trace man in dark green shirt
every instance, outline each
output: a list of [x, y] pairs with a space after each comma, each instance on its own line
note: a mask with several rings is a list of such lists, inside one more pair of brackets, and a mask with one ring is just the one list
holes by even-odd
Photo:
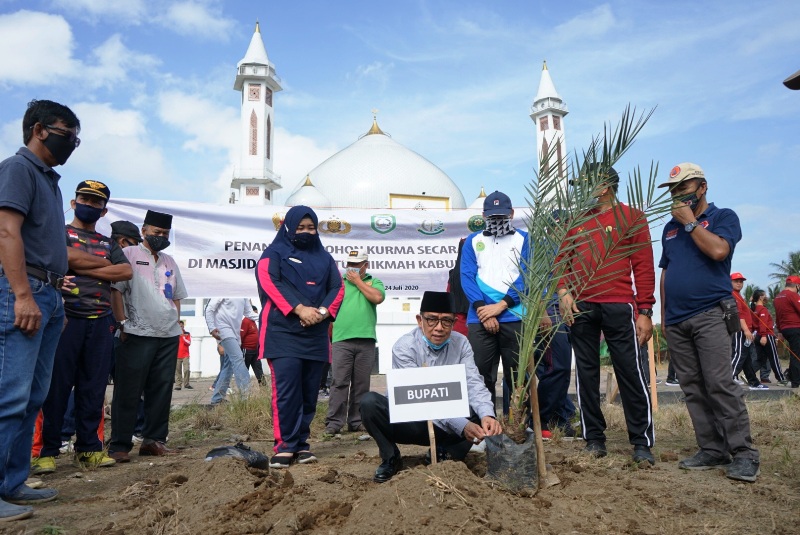
[[385, 298], [384, 284], [366, 272], [369, 266], [367, 254], [355, 250], [350, 252], [344, 277], [344, 298], [339, 312], [333, 325], [332, 346], [332, 382], [330, 393], [329, 408], [326, 419], [325, 434], [334, 435], [340, 432], [346, 421], [350, 431], [365, 431], [361, 425], [360, 402], [364, 394], [369, 391], [371, 370], [374, 362], [376, 342], [377, 305], [383, 302]]

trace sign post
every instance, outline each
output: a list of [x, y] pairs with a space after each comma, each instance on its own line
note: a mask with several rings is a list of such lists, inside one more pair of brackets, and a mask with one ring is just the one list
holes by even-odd
[[390, 423], [396, 423], [427, 420], [429, 437], [431, 448], [431, 463], [435, 464], [437, 460], [434, 427], [433, 420], [470, 416], [466, 379], [466, 369], [463, 364], [451, 365], [416, 368], [392, 369], [387, 372], [387, 388], [389, 407]]

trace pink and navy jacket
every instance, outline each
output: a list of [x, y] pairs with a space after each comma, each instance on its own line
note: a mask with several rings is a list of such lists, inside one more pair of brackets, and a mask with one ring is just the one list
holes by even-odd
[[[329, 325], [335, 318], [340, 308], [344, 293], [341, 277], [333, 257], [322, 247], [318, 234], [310, 242], [298, 240], [295, 230], [302, 219], [309, 216], [317, 226], [317, 217], [309, 207], [295, 206], [288, 211], [281, 228], [272, 243], [264, 252], [256, 267], [256, 277], [262, 305], [259, 336], [260, 358], [270, 359], [291, 357], [328, 362], [330, 353]], [[323, 321], [308, 327], [301, 326], [299, 317], [292, 310], [299, 304], [316, 308], [325, 307], [329, 314]]]

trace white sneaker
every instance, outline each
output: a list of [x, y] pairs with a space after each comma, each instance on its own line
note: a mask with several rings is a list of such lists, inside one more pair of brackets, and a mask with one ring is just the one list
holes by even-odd
[[58, 451], [62, 454], [65, 454], [70, 453], [74, 451], [72, 442], [70, 441], [62, 441], [61, 446]]
[[749, 386], [749, 390], [753, 391], [762, 390], [766, 390], [770, 389], [765, 385], [763, 384], [759, 384], [754, 386]]
[[136, 435], [136, 434], [132, 436], [132, 442], [135, 444], [142, 444], [143, 440], [143, 436], [141, 435]]

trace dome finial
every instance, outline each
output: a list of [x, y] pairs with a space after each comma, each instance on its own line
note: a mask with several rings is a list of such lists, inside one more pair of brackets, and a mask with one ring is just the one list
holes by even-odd
[[479, 194], [478, 198], [484, 198], [488, 195], [485, 192], [484, 188], [485, 187], [481, 186], [480, 194]]
[[547, 64], [545, 59], [543, 62], [543, 66], [542, 70], [544, 71], [548, 70]]
[[313, 188], [313, 185], [310, 179], [310, 175], [307, 175], [304, 182], [303, 186], [312, 186]]
[[255, 29], [255, 33], [260, 33], [260, 27], [258, 19], [257, 18]]
[[379, 134], [385, 135], [384, 133], [380, 128], [377, 123], [377, 117], [378, 109], [373, 108], [371, 111], [373, 115], [373, 124], [369, 131], [368, 131], [366, 135]]

